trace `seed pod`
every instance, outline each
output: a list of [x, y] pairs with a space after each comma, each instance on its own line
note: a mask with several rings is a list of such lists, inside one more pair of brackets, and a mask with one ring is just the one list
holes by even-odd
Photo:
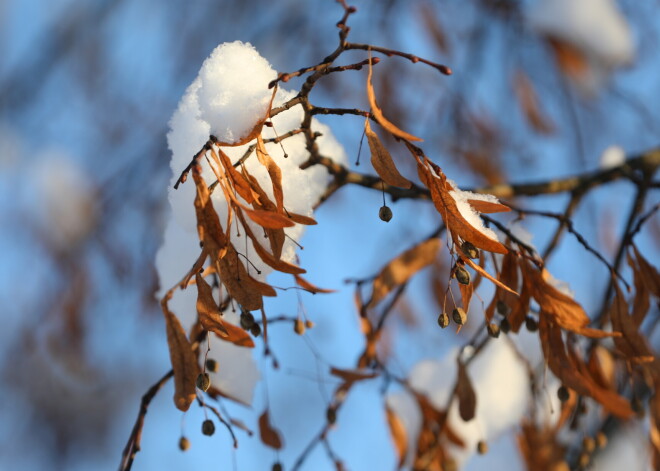
[[538, 329], [538, 323], [533, 317], [529, 316], [526, 319], [525, 323], [526, 327], [529, 332], [536, 332]]
[[391, 208], [386, 205], [383, 205], [379, 210], [379, 217], [382, 221], [387, 222], [388, 222], [392, 219], [393, 215]]
[[489, 323], [487, 326], [487, 330], [490, 337], [497, 338], [499, 337], [500, 333], [500, 326], [494, 323]]
[[460, 266], [456, 266], [454, 271], [454, 275], [458, 282], [464, 285], [469, 285], [470, 283], [470, 275], [468, 271], [464, 268]]
[[468, 258], [473, 259], [477, 259], [479, 256], [479, 250], [471, 243], [467, 241], [464, 241], [461, 246], [462, 251]]
[[449, 325], [450, 321], [449, 317], [446, 312], [442, 312], [439, 316], [437, 320], [439, 326], [444, 329], [445, 328]]
[[182, 436], [179, 441], [179, 449], [182, 451], [187, 451], [190, 447], [190, 442], [187, 438]]
[[583, 452], [591, 454], [595, 450], [596, 446], [596, 442], [594, 438], [592, 437], [584, 437], [583, 439], [582, 446], [582, 450]]
[[569, 399], [570, 395], [568, 389], [564, 386], [563, 385], [558, 388], [557, 392], [557, 396], [558, 398], [561, 402], [565, 402]]
[[509, 310], [508, 306], [502, 300], [498, 300], [496, 304], [496, 309], [499, 314], [503, 316], [505, 316], [508, 314]]
[[208, 360], [207, 358], [205, 365], [207, 370], [213, 372], [217, 372], [219, 368], [217, 361], [213, 359], [209, 358]]
[[243, 311], [240, 316], [240, 323], [241, 327], [245, 330], [250, 330], [254, 324], [255, 322], [254, 316], [249, 312], [245, 311]]
[[275, 462], [272, 467], [272, 471], [282, 471], [283, 469], [283, 467], [281, 463], [279, 462]]
[[196, 387], [205, 392], [209, 389], [211, 383], [209, 374], [207, 373], [201, 373], [197, 376], [196, 381]]
[[578, 459], [578, 464], [579, 468], [584, 469], [586, 469], [589, 465], [591, 458], [589, 454], [582, 452], [584, 453], [581, 453]]
[[597, 447], [602, 450], [607, 445], [608, 439], [606, 434], [602, 432], [598, 432], [595, 439]]
[[337, 416], [336, 409], [333, 407], [329, 407], [326, 411], [326, 417], [328, 424], [332, 425], [336, 422]]
[[310, 329], [314, 327], [315, 324], [310, 320], [306, 320], [305, 323], [306, 328]]
[[505, 333], [509, 333], [510, 329], [511, 331], [511, 326], [509, 320], [506, 318], [505, 318], [501, 320], [500, 325], [500, 330]]
[[215, 433], [215, 426], [212, 420], [208, 419], [207, 419], [203, 421], [202, 426], [202, 432], [204, 435], [211, 436]]
[[456, 324], [460, 325], [464, 325], [467, 320], [467, 314], [464, 309], [460, 308], [455, 308], [452, 312], [452, 318]]
[[300, 319], [296, 319], [294, 323], [294, 332], [299, 335], [303, 335], [305, 332], [305, 326], [304, 322]]
[[486, 441], [482, 440], [480, 440], [477, 444], [477, 452], [482, 455], [487, 453], [488, 451], [488, 445]]
[[254, 323], [250, 329], [251, 334], [256, 337], [260, 336], [261, 332], [261, 328], [259, 324], [258, 323]]

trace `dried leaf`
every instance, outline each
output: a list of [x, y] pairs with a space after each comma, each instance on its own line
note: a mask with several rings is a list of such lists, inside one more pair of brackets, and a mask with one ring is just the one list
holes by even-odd
[[589, 69], [589, 64], [588, 60], [582, 52], [576, 47], [564, 41], [554, 38], [549, 38], [548, 41], [553, 50], [559, 67], [564, 74], [571, 79], [578, 81], [586, 76]]
[[649, 310], [650, 304], [650, 294], [645, 282], [644, 277], [640, 268], [630, 254], [627, 254], [628, 263], [633, 271], [634, 278], [635, 296], [633, 304], [632, 317], [633, 322], [637, 329], [640, 327]]
[[644, 281], [648, 289], [656, 298], [660, 298], [660, 274], [655, 267], [648, 262], [634, 244], [632, 245], [639, 268], [642, 280]]
[[462, 260], [480, 274], [492, 282], [498, 287], [514, 295], [518, 296], [518, 293], [501, 282], [495, 278], [491, 275], [479, 265], [467, 258]]
[[475, 417], [477, 400], [475, 392], [470, 379], [467, 373], [466, 367], [462, 361], [458, 360], [458, 368], [456, 388], [456, 395], [458, 399], [459, 411], [461, 418], [466, 422], [471, 420]]
[[[243, 173], [250, 183], [252, 188], [259, 194], [259, 203], [252, 205], [257, 209], [262, 209], [270, 211], [276, 211], [276, 206], [268, 197], [255, 178], [247, 172], [247, 169], [243, 168]], [[280, 259], [282, 250], [285, 240], [285, 235], [283, 229], [265, 229], [274, 259]]]
[[388, 263], [381, 271], [375, 279], [373, 283], [373, 293], [368, 305], [375, 305], [384, 299], [387, 294], [391, 292], [393, 288], [406, 282], [416, 273], [423, 268], [432, 263], [438, 251], [441, 244], [440, 239], [436, 238], [431, 238], [406, 251]]
[[176, 316], [171, 312], [167, 306], [167, 300], [165, 297], [161, 302], [166, 325], [167, 339], [172, 367], [174, 374], [175, 391], [174, 396], [174, 401], [177, 408], [182, 411], [187, 411], [196, 396], [195, 381], [199, 371], [199, 368], [195, 354], [182, 326]]
[[539, 335], [544, 355], [550, 369], [562, 382], [566, 386], [574, 390], [579, 394], [590, 396], [599, 403], [607, 410], [618, 417], [626, 419], [632, 417], [633, 412], [628, 401], [614, 392], [601, 387], [589, 376], [584, 373], [589, 370], [579, 359], [576, 355], [568, 355], [564, 344], [559, 326], [553, 322], [552, 317], [541, 311], [539, 318]]
[[282, 441], [281, 437], [280, 432], [271, 425], [269, 415], [268, 409], [266, 409], [263, 414], [259, 418], [259, 422], [260, 438], [264, 444], [270, 447], [278, 450], [282, 448]]
[[613, 280], [613, 286], [615, 294], [610, 312], [610, 316], [612, 324], [612, 328], [622, 333], [622, 337], [615, 337], [614, 342], [616, 346], [627, 359], [634, 361], [653, 361], [653, 352], [647, 343], [646, 339], [638, 330], [638, 326], [634, 323], [633, 318], [628, 315], [628, 306], [616, 280]]
[[392, 158], [388, 151], [382, 143], [375, 132], [372, 131], [368, 117], [365, 122], [365, 132], [371, 152], [371, 162], [377, 173], [384, 182], [392, 186], [409, 189], [413, 183], [401, 175], [396, 167]]
[[371, 109], [371, 113], [376, 120], [380, 125], [394, 136], [410, 141], [421, 141], [423, 140], [402, 130], [386, 119], [377, 104], [375, 94], [372, 83], [373, 67], [370, 61], [369, 65], [369, 69], [367, 81], [367, 94]]
[[256, 152], [259, 162], [266, 168], [271, 180], [275, 202], [278, 212], [284, 212], [282, 181], [282, 173], [280, 168], [268, 153], [266, 149], [265, 145], [261, 136], [257, 136], [257, 143]]
[[351, 369], [342, 369], [334, 367], [331, 367], [330, 374], [338, 377], [347, 382], [351, 383], [364, 380], [372, 379], [378, 376], [377, 372], [367, 370], [357, 369], [349, 370]]
[[398, 459], [398, 469], [402, 468], [405, 462], [408, 450], [408, 440], [405, 427], [402, 421], [396, 413], [390, 408], [386, 406], [385, 410], [386, 412], [387, 422], [389, 426], [391, 436], [394, 443]]
[[317, 225], [317, 221], [314, 219], [310, 217], [294, 213], [288, 212], [289, 211], [286, 212], [289, 218], [296, 223], [306, 225]]
[[265, 228], [274, 229], [280, 229], [295, 226], [294, 222], [283, 214], [269, 211], [247, 209], [249, 208], [243, 208], [244, 212], [255, 222]]
[[323, 289], [316, 286], [310, 283], [310, 282], [298, 275], [294, 275], [296, 282], [299, 286], [305, 290], [315, 294], [318, 293], [331, 293], [336, 292], [336, 290], [328, 289]]
[[554, 126], [552, 122], [542, 111], [540, 107], [538, 97], [532, 83], [524, 72], [518, 70], [514, 77], [513, 88], [518, 100], [522, 112], [532, 127], [538, 132], [542, 134], [551, 134], [554, 130]]
[[512, 210], [507, 206], [500, 203], [496, 203], [482, 200], [468, 199], [467, 202], [478, 212], [487, 214], [505, 212], [509, 212]]
[[210, 199], [210, 193], [201, 175], [201, 169], [196, 164], [192, 170], [193, 177], [197, 190], [194, 203], [197, 219], [198, 232], [200, 240], [213, 259], [219, 258], [224, 252], [227, 245], [227, 240], [224, 233], [217, 214]]
[[215, 159], [224, 167], [226, 174], [231, 182], [233, 187], [240, 196], [249, 204], [251, 204], [258, 199], [258, 194], [254, 191], [245, 177], [239, 172], [236, 169], [232, 164], [230, 158], [220, 149], [218, 149], [219, 159], [212, 147], [211, 152]]
[[462, 240], [470, 242], [476, 247], [491, 252], [505, 254], [509, 251], [499, 241], [492, 239], [481, 232], [473, 226], [461, 215], [456, 203], [450, 193], [451, 189], [448, 184], [444, 173], [436, 166], [432, 170], [430, 161], [425, 157], [424, 163], [418, 159], [418, 172], [423, 183], [429, 188], [434, 205], [442, 217], [448, 229], [453, 233], [457, 234]]

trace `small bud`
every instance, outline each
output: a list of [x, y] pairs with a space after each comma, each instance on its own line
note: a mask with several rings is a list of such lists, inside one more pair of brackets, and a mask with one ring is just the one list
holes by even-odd
[[505, 333], [509, 333], [510, 329], [511, 331], [511, 326], [509, 320], [505, 318], [501, 320], [500, 325], [500, 330]]
[[558, 398], [561, 402], [565, 402], [569, 399], [570, 395], [568, 389], [564, 386], [563, 385], [558, 388], [557, 392], [557, 396]]
[[456, 324], [460, 325], [464, 325], [467, 320], [467, 314], [464, 309], [460, 308], [455, 308], [452, 312], [452, 318]]
[[182, 436], [179, 441], [179, 449], [182, 451], [187, 451], [190, 447], [190, 442], [187, 438]]
[[479, 251], [472, 243], [465, 241], [464, 241], [461, 246], [462, 251], [468, 258], [473, 259], [477, 259], [479, 256]]
[[261, 328], [259, 324], [258, 323], [254, 323], [251, 327], [250, 330], [251, 334], [256, 337], [260, 336], [261, 332]]
[[207, 373], [201, 373], [197, 376], [196, 381], [196, 387], [205, 392], [209, 389], [211, 383], [209, 374]]
[[439, 316], [437, 320], [439, 326], [444, 329], [445, 328], [449, 325], [450, 321], [449, 317], [446, 312], [442, 312]]
[[250, 330], [254, 324], [255, 322], [254, 316], [249, 312], [245, 311], [243, 311], [240, 316], [240, 323], [241, 327], [245, 330]]
[[208, 419], [207, 419], [203, 421], [202, 426], [202, 432], [204, 435], [211, 436], [215, 433], [215, 426], [212, 420]]
[[500, 326], [494, 323], [489, 323], [487, 326], [487, 330], [490, 337], [497, 338], [499, 337], [500, 333]]
[[498, 300], [496, 304], [496, 309], [499, 314], [503, 316], [505, 316], [508, 314], [509, 310], [508, 306], [503, 301], [499, 300]]
[[470, 283], [470, 275], [468, 271], [464, 268], [460, 266], [456, 266], [454, 271], [454, 275], [458, 282], [464, 285], [469, 285]]
[[298, 335], [303, 335], [305, 332], [305, 326], [304, 322], [300, 319], [296, 319], [294, 323], [294, 332]]
[[328, 407], [326, 411], [326, 418], [327, 422], [331, 425], [335, 423], [337, 418], [336, 408], [332, 407]]
[[379, 217], [382, 221], [387, 222], [388, 222], [392, 219], [393, 215], [391, 208], [386, 205], [383, 205], [379, 210]]
[[608, 439], [606, 434], [602, 432], [598, 432], [595, 439], [597, 447], [602, 450], [607, 445]]
[[305, 327], [308, 329], [310, 329], [314, 327], [315, 325], [311, 320], [307, 320], [306, 322], [305, 320]]
[[590, 437], [584, 437], [583, 440], [582, 444], [582, 448], [583, 452], [591, 454], [595, 450], [596, 446], [596, 442], [594, 438]]
[[219, 367], [217, 361], [213, 359], [209, 358], [210, 359], [207, 359], [205, 364], [208, 371], [214, 372], [214, 373], [218, 371]]
[[487, 453], [488, 451], [488, 445], [486, 441], [482, 440], [480, 440], [477, 444], [477, 452], [482, 455]]
[[526, 319], [525, 323], [526, 327], [529, 332], [536, 332], [538, 329], [538, 323], [533, 317], [529, 316]]
[[275, 462], [272, 466], [272, 471], [282, 471], [283, 469], [283, 467], [281, 463], [279, 462]]

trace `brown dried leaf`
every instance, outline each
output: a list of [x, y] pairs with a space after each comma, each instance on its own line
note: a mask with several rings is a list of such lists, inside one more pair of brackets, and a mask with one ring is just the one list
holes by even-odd
[[571, 79], [575, 80], [579, 80], [587, 75], [589, 68], [589, 64], [588, 60], [582, 52], [578, 48], [567, 42], [554, 38], [549, 38], [548, 42], [552, 48], [559, 67], [564, 74]]
[[607, 410], [618, 417], [625, 419], [630, 418], [634, 414], [628, 401], [614, 392], [600, 387], [590, 376], [585, 374], [588, 369], [576, 354], [568, 355], [562, 337], [561, 330], [558, 325], [554, 323], [551, 316], [541, 310], [539, 317], [539, 336], [546, 361], [550, 369], [562, 382], [566, 386], [574, 390], [579, 394], [590, 396], [599, 403]]
[[393, 288], [406, 282], [416, 273], [423, 268], [432, 263], [441, 245], [440, 239], [436, 238], [432, 238], [425, 241], [404, 252], [387, 264], [381, 271], [375, 279], [373, 283], [373, 293], [368, 305], [375, 305], [384, 299], [387, 294], [391, 292]]
[[372, 131], [368, 117], [365, 122], [365, 132], [371, 152], [371, 162], [375, 170], [382, 180], [386, 183], [393, 186], [407, 189], [412, 187], [412, 182], [401, 175], [396, 167], [390, 154], [378, 137], [376, 133]]
[[628, 263], [633, 271], [635, 291], [635, 295], [632, 312], [632, 320], [637, 329], [640, 327], [649, 310], [650, 304], [650, 294], [645, 281], [641, 270], [630, 254], [627, 254]]
[[255, 222], [265, 228], [272, 229], [281, 229], [287, 227], [291, 227], [295, 225], [294, 222], [283, 214], [269, 211], [248, 209], [243, 207], [243, 211]]
[[555, 128], [549, 117], [543, 113], [540, 107], [538, 97], [532, 83], [527, 75], [520, 70], [515, 73], [513, 84], [513, 88], [518, 100], [522, 112], [532, 127], [538, 132], [542, 134], [551, 134]]
[[171, 312], [167, 306], [167, 300], [165, 297], [161, 302], [166, 325], [167, 339], [172, 367], [174, 374], [175, 391], [174, 396], [174, 401], [177, 408], [182, 411], [187, 411], [196, 396], [195, 381], [199, 371], [199, 368], [195, 354], [182, 326], [176, 316]]
[[458, 359], [458, 368], [456, 388], [456, 395], [458, 399], [459, 411], [461, 418], [466, 422], [471, 420], [475, 417], [477, 400], [475, 392], [470, 379], [467, 373], [466, 367], [463, 362]]
[[[276, 205], [270, 200], [265, 192], [254, 177], [248, 173], [246, 168], [243, 168], [243, 173], [250, 183], [252, 188], [259, 194], [259, 203], [252, 205], [257, 209], [261, 209], [269, 211], [276, 211]], [[267, 234], [272, 253], [275, 259], [280, 259], [282, 250], [285, 240], [285, 235], [283, 229], [265, 229], [266, 234]]]
[[263, 414], [259, 418], [259, 422], [260, 438], [264, 444], [270, 447], [278, 450], [282, 448], [282, 441], [281, 436], [279, 431], [272, 426], [270, 422], [268, 409], [266, 409]]
[[657, 298], [660, 298], [660, 274], [655, 267], [648, 262], [633, 243], [633, 248], [641, 276], [646, 285], [648, 290]]
[[553, 322], [557, 324], [562, 328], [582, 335], [594, 338], [615, 337], [622, 335], [618, 332], [605, 332], [601, 330], [586, 327], [591, 321], [583, 309], [577, 302], [548, 283], [546, 280], [549, 274], [544, 270], [541, 272], [532, 267], [528, 262], [521, 262], [521, 267], [532, 296], [537, 302], [545, 314], [551, 316]]
[[289, 218], [296, 223], [306, 225], [317, 225], [317, 221], [311, 217], [306, 216], [295, 213], [293, 213], [286, 211], [288, 212], [286, 212]]
[[495, 278], [479, 265], [475, 263], [469, 259], [463, 259], [464, 262], [480, 274], [495, 284], [497, 287], [517, 296], [518, 296], [518, 293]]
[[297, 284], [302, 288], [307, 291], [315, 294], [318, 293], [331, 293], [336, 292], [336, 290], [328, 289], [323, 289], [316, 286], [311, 283], [305, 279], [298, 275], [294, 275]]
[[284, 212], [282, 181], [282, 173], [280, 168], [268, 153], [265, 145], [260, 134], [257, 138], [257, 143], [256, 152], [259, 162], [266, 168], [271, 180], [275, 202], [278, 212]]
[[627, 359], [634, 361], [653, 361], [653, 352], [647, 343], [646, 339], [638, 330], [638, 326], [634, 323], [633, 319], [628, 313], [628, 306], [616, 280], [613, 280], [613, 286], [615, 294], [610, 312], [610, 316], [612, 324], [612, 328], [622, 333], [622, 337], [615, 337], [614, 342], [616, 346]]
[[422, 182], [429, 188], [434, 205], [442, 217], [446, 225], [451, 232], [457, 234], [462, 240], [470, 242], [476, 247], [491, 252], [505, 254], [509, 251], [498, 241], [490, 238], [471, 225], [460, 213], [455, 200], [450, 194], [451, 187], [447, 183], [445, 175], [439, 167], [434, 166], [432, 170], [432, 163], [425, 157], [424, 164], [418, 159], [418, 171]]
[[371, 109], [371, 113], [376, 120], [380, 125], [394, 136], [410, 141], [421, 141], [423, 140], [402, 130], [386, 119], [377, 104], [375, 94], [372, 83], [373, 69], [371, 62], [369, 64], [369, 69], [367, 81], [367, 94]]
[[408, 440], [405, 427], [402, 421], [396, 413], [390, 408], [386, 406], [385, 408], [387, 420], [389, 427], [391, 436], [394, 443], [398, 459], [398, 469], [402, 468], [406, 459], [408, 448]]
[[478, 212], [487, 214], [505, 212], [510, 212], [511, 210], [509, 207], [503, 204], [480, 200], [472, 199], [468, 199], [467, 202]]
[[194, 203], [197, 219], [198, 232], [200, 240], [213, 259], [220, 258], [224, 253], [227, 244], [227, 240], [224, 233], [217, 214], [210, 198], [210, 193], [201, 175], [201, 170], [199, 166], [195, 165], [192, 169], [193, 178], [195, 183], [197, 192]]
[[231, 182], [233, 187], [240, 196], [249, 204], [251, 204], [258, 199], [258, 194], [254, 191], [245, 177], [239, 172], [236, 169], [232, 164], [230, 158], [220, 149], [218, 149], [219, 159], [212, 147], [211, 152], [215, 160], [224, 167], [227, 176]]

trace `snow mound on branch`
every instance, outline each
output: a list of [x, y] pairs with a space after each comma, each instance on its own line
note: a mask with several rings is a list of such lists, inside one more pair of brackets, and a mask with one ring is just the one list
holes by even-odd
[[[235, 142], [248, 135], [259, 121], [265, 117], [272, 94], [267, 84], [278, 75], [252, 45], [237, 41], [218, 46], [203, 64], [197, 77], [187, 89], [170, 121], [170, 131], [167, 137], [172, 156], [170, 163], [172, 174], [168, 195], [172, 212], [166, 226], [163, 243], [155, 259], [160, 282], [159, 297], [185, 275], [200, 252], [194, 207], [195, 187], [191, 177], [175, 190], [173, 186], [181, 173], [213, 134], [222, 142]], [[308, 157], [304, 135], [298, 134], [283, 140], [282, 144], [266, 143], [266, 149], [281, 169], [285, 209], [291, 212], [311, 216], [313, 207], [330, 181], [325, 167], [317, 166], [302, 171], [299, 167]], [[251, 350], [213, 339], [209, 356], [217, 360], [220, 367], [218, 374], [211, 374], [213, 383], [225, 393], [249, 404], [259, 375]], [[244, 230], [236, 231], [233, 225], [231, 241], [238, 250], [250, 258], [250, 265], [241, 259], [252, 276], [263, 281], [272, 269], [261, 261]], [[180, 317], [184, 328], [189, 329], [196, 317], [196, 289], [190, 288], [183, 291], [177, 290], [169, 304], [172, 311]], [[303, 118], [301, 107], [294, 107], [272, 118], [273, 127], [264, 127], [261, 135], [266, 140], [299, 128]], [[322, 134], [316, 141], [321, 153], [343, 164], [347, 163], [347, 155], [327, 127], [313, 119], [313, 130]], [[246, 170], [253, 175], [270, 198], [274, 199], [271, 182], [266, 170], [253, 153], [244, 163]], [[284, 243], [281, 259], [290, 262], [295, 262], [297, 241], [303, 236], [304, 226], [296, 225], [284, 231], [289, 237]], [[222, 191], [214, 191], [210, 198], [222, 224], [225, 229], [228, 208]], [[233, 162], [238, 162], [252, 143], [222, 149]], [[272, 105], [276, 107], [295, 97], [295, 93], [279, 89]], [[215, 181], [215, 176], [204, 159], [199, 159], [203, 178], [209, 184]], [[225, 311], [226, 321], [237, 322], [237, 314]], [[259, 234], [263, 229], [248, 219], [254, 233]]]

